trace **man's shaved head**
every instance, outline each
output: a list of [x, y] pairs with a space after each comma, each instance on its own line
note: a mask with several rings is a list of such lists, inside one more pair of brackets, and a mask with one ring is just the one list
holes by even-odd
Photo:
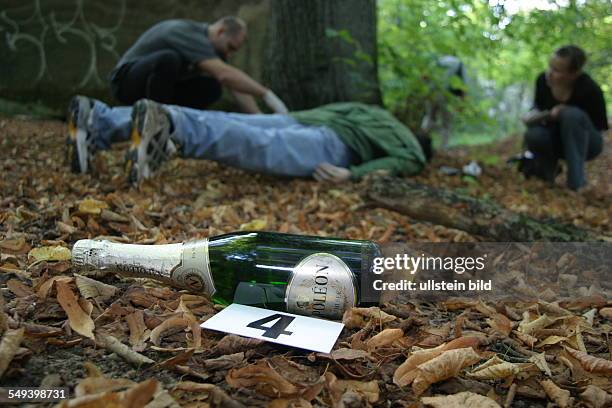
[[238, 17], [234, 16], [226, 16], [214, 22], [209, 28], [209, 39], [218, 54], [222, 55], [226, 58], [228, 58], [236, 52], [242, 45], [246, 39], [247, 29], [246, 23]]

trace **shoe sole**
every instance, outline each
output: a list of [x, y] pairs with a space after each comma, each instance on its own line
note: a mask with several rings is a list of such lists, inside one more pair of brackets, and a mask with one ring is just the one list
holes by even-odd
[[136, 102], [132, 114], [131, 146], [126, 155], [126, 161], [125, 168], [128, 175], [128, 179], [132, 184], [136, 185], [143, 180], [149, 178], [161, 165], [169, 157], [165, 151], [165, 147], [169, 139], [169, 124], [165, 117], [166, 114], [161, 106], [153, 101], [146, 100]]
[[[67, 154], [72, 172], [83, 174], [89, 172], [89, 158], [93, 155], [93, 151], [90, 147], [89, 135], [86, 129], [87, 124], [86, 122], [91, 110], [91, 106], [90, 101], [85, 97], [77, 96], [72, 99], [69, 109], [68, 118], [68, 127]], [[73, 112], [77, 112], [76, 116]]]

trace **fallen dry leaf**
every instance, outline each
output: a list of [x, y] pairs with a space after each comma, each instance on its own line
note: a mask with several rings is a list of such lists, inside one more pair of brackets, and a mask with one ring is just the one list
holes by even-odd
[[211, 354], [216, 356], [221, 355], [232, 354], [249, 350], [258, 346], [264, 343], [263, 340], [248, 338], [240, 336], [230, 334], [223, 337], [216, 345], [212, 351]]
[[17, 254], [23, 254], [28, 252], [31, 248], [27, 243], [24, 237], [15, 237], [17, 238], [5, 239], [0, 242], [0, 248], [4, 253]]
[[378, 307], [371, 307], [367, 308], [352, 308], [346, 311], [345, 312], [342, 321], [347, 329], [358, 328], [363, 328], [369, 320], [373, 320], [382, 324], [388, 323], [397, 319], [397, 317], [384, 312]]
[[132, 346], [134, 350], [139, 352], [143, 351], [145, 347], [144, 342], [149, 338], [151, 331], [147, 327], [144, 321], [144, 314], [142, 310], [136, 310], [134, 313], [130, 314], [125, 317], [127, 323], [130, 331], [129, 341]]
[[41, 283], [37, 291], [37, 295], [39, 299], [44, 300], [48, 297], [56, 281], [60, 281], [68, 283], [73, 281], [74, 277], [62, 276], [55, 276]]
[[79, 303], [77, 298], [68, 284], [60, 280], [55, 282], [57, 290], [57, 300], [63, 309], [67, 314], [70, 326], [73, 330], [82, 335], [89, 338], [94, 339], [93, 331], [95, 327], [95, 325], [89, 314], [85, 312]]
[[332, 372], [327, 372], [325, 375], [326, 386], [334, 403], [334, 406], [339, 406], [343, 396], [347, 392], [354, 392], [364, 397], [369, 403], [373, 403], [377, 402], [380, 396], [380, 390], [377, 381], [368, 381], [368, 382], [352, 380], [339, 380]]
[[208, 370], [212, 371], [223, 370], [228, 370], [234, 368], [240, 364], [245, 360], [245, 352], [233, 353], [235, 354], [224, 355], [217, 358], [209, 359], [205, 360], [201, 362], [202, 366]]
[[584, 392], [580, 396], [582, 400], [586, 403], [589, 408], [603, 408], [612, 406], [612, 394], [608, 393], [604, 390], [596, 386], [592, 385], [588, 385]]
[[369, 358], [371, 354], [364, 350], [359, 350], [348, 348], [340, 348], [342, 349], [333, 350], [330, 355], [332, 359], [339, 360], [352, 360], [364, 358]]
[[108, 209], [109, 205], [105, 202], [89, 198], [81, 201], [78, 207], [79, 212], [87, 214], [96, 215], [101, 214], [102, 210]]
[[540, 354], [536, 354], [532, 355], [529, 359], [529, 361], [534, 363], [540, 370], [550, 377], [552, 376], [552, 373], [550, 368], [546, 360], [546, 356], [544, 352]]
[[265, 219], [255, 219], [247, 223], [241, 224], [239, 229], [242, 231], [257, 231], [264, 230], [267, 226], [267, 220]]
[[420, 400], [424, 405], [433, 407], [434, 408], [501, 408], [500, 405], [490, 398], [467, 391], [456, 394], [444, 396], [424, 397]]
[[586, 353], [587, 351], [586, 346], [585, 346], [580, 325], [576, 325], [576, 327], [574, 331], [574, 334], [570, 336], [567, 340], [567, 344], [568, 344], [573, 348]]
[[26, 337], [38, 338], [53, 337], [62, 335], [65, 332], [60, 328], [52, 327], [38, 324], [28, 323], [24, 324], [25, 333], [24, 333]]
[[174, 328], [186, 328], [190, 327], [190, 323], [188, 319], [181, 317], [170, 317], [164, 321], [159, 325], [152, 330], [150, 334], [150, 338], [151, 342], [157, 346], [159, 346], [161, 341], [161, 337], [164, 331]]
[[9, 279], [6, 283], [7, 288], [14, 294], [18, 297], [24, 297], [29, 296], [33, 294], [32, 288], [29, 286], [16, 279]]
[[507, 362], [496, 356], [494, 356], [486, 362], [475, 368], [470, 373], [466, 374], [470, 377], [481, 380], [494, 380], [501, 379], [518, 374], [521, 370], [519, 366], [513, 363]]
[[565, 408], [571, 405], [573, 400], [570, 396], [570, 392], [562, 389], [556, 385], [553, 381], [549, 380], [544, 380], [539, 382], [550, 399], [554, 402], [561, 408]]
[[398, 367], [395, 372], [393, 378], [393, 382], [400, 387], [411, 384], [417, 374], [416, 367], [440, 355], [445, 351], [470, 347], [474, 349], [478, 346], [479, 342], [478, 338], [467, 336], [455, 339], [450, 342], [431, 349], [424, 349], [415, 351], [407, 358], [405, 362]]
[[546, 346], [553, 345], [557, 344], [563, 341], [567, 341], [568, 339], [567, 337], [559, 336], [550, 336], [545, 339], [536, 345], [536, 348], [541, 348]]
[[5, 332], [0, 343], [0, 378], [2, 377], [15, 355], [18, 351], [22, 340], [24, 335], [24, 327], [14, 330], [9, 330]]
[[70, 249], [62, 246], [46, 246], [42, 247], [33, 248], [28, 254], [28, 258], [32, 258], [36, 261], [66, 261], [71, 260], [71, 253]]
[[[192, 399], [190, 394], [194, 394], [194, 398], [197, 402], [199, 406], [203, 394], [208, 402], [207, 406], [211, 406], [227, 408], [246, 408], [243, 404], [231, 398], [219, 387], [213, 384], [206, 384], [189, 381], [181, 381], [176, 384], [170, 393], [176, 398], [182, 400], [186, 400], [184, 406], [190, 406], [186, 404], [192, 400]], [[201, 406], [206, 407], [206, 405]]]
[[302, 398], [281, 398], [273, 400], [269, 403], [268, 408], [312, 408], [312, 404], [308, 401]]
[[373, 337], [369, 339], [366, 343], [368, 351], [372, 352], [379, 348], [384, 347], [390, 345], [397, 340], [403, 337], [404, 333], [401, 329], [385, 329]]
[[599, 314], [603, 317], [612, 320], [612, 307], [604, 307], [599, 310]]
[[397, 368], [394, 374], [394, 383], [401, 387], [411, 384], [418, 373], [416, 369], [419, 365], [428, 361], [440, 355], [444, 352], [444, 344], [432, 349], [428, 349], [418, 350], [412, 353], [406, 360], [406, 361]]
[[525, 334], [530, 334], [535, 331], [549, 326], [557, 320], [549, 318], [545, 313], [543, 315], [532, 321], [531, 321], [527, 315], [524, 320], [519, 324], [518, 331]]
[[603, 296], [595, 294], [595, 295], [586, 296], [564, 302], [560, 302], [560, 306], [568, 310], [574, 311], [578, 311], [593, 308], [593, 307], [598, 308], [605, 306], [607, 304], [607, 300]]
[[577, 360], [578, 360], [584, 369], [589, 372], [610, 375], [612, 375], [612, 361], [592, 356], [582, 351], [576, 350], [570, 347], [564, 347], [567, 352], [571, 355]]
[[74, 390], [75, 397], [81, 397], [87, 395], [102, 393], [112, 391], [123, 390], [132, 386], [137, 383], [131, 380], [123, 378], [108, 378], [98, 375], [93, 376], [89, 376], [78, 383]]
[[522, 333], [515, 330], [511, 332], [520, 340], [526, 345], [531, 348], [537, 343], [538, 339], [535, 337], [528, 334]]
[[88, 277], [74, 274], [76, 284], [83, 298], [88, 299], [92, 298], [100, 302], [103, 302], [111, 298], [116, 294], [117, 290], [116, 286], [109, 285]]
[[486, 320], [488, 325], [501, 334], [507, 336], [511, 333], [513, 326], [513, 322], [501, 313], [494, 313], [490, 318]]
[[412, 389], [417, 396], [423, 393], [431, 384], [456, 376], [462, 369], [479, 361], [482, 358], [471, 348], [462, 348], [444, 352], [440, 355], [416, 367], [417, 373], [412, 384]]
[[256, 363], [243, 368], [230, 370], [226, 377], [226, 382], [231, 386], [237, 388], [253, 388], [258, 392], [269, 397], [286, 397], [296, 395], [300, 389], [277, 373], [265, 360], [261, 360]]
[[153, 398], [158, 389], [159, 384], [157, 380], [153, 379], [149, 379], [134, 385], [124, 391], [118, 392], [114, 392], [110, 391], [81, 396], [67, 401], [63, 401], [59, 406], [61, 408], [144, 408]]

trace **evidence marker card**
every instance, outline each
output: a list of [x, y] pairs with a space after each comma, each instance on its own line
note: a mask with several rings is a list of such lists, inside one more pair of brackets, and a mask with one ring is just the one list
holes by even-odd
[[262, 340], [317, 352], [330, 353], [345, 324], [336, 322], [293, 314], [237, 304], [232, 304], [201, 324], [201, 328], [214, 330]]

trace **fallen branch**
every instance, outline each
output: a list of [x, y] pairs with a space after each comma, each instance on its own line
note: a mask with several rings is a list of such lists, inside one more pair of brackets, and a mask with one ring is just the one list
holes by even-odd
[[587, 230], [560, 223], [554, 220], [540, 220], [508, 210], [488, 200], [478, 199], [448, 190], [434, 188], [394, 177], [377, 177], [370, 180], [367, 192], [367, 199], [374, 205], [396, 211], [415, 219], [465, 231], [469, 233], [502, 242], [523, 242], [542, 241], [565, 242], [602, 241], [611, 239]]

